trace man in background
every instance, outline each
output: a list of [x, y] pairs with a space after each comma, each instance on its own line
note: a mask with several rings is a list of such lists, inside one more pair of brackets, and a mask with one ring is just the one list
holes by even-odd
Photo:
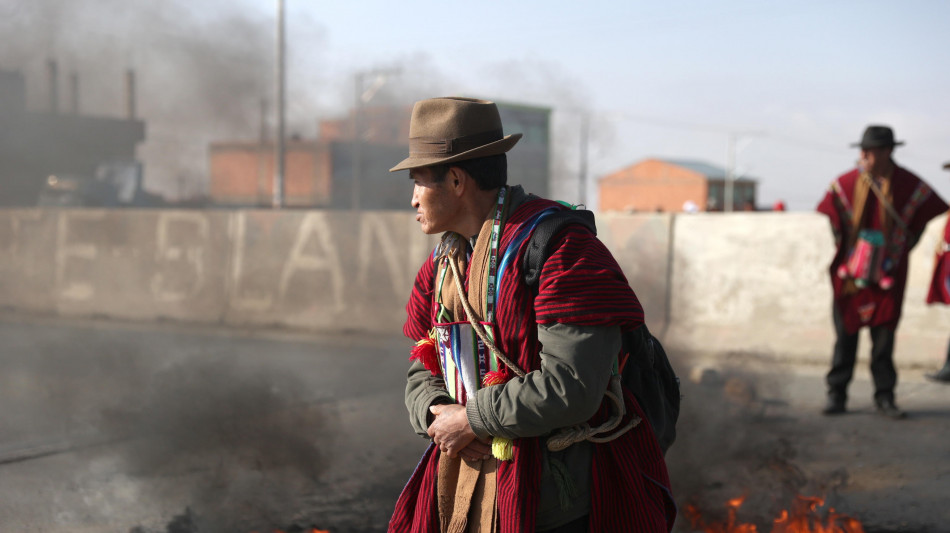
[[[928, 304], [937, 303], [950, 304], [950, 216], [948, 216], [941, 241], [937, 246], [934, 270], [929, 292], [926, 300]], [[950, 383], [950, 344], [948, 344], [946, 360], [942, 368], [934, 374], [928, 374], [929, 378], [937, 382]], [[943, 165], [944, 170], [950, 170], [950, 161]]]
[[829, 216], [837, 247], [830, 269], [833, 292], [833, 318], [836, 336], [831, 367], [827, 375], [828, 397], [823, 413], [829, 416], [846, 412], [847, 388], [853, 376], [860, 328], [869, 327], [872, 343], [870, 366], [874, 384], [874, 402], [878, 413], [899, 420], [907, 415], [894, 403], [897, 374], [893, 359], [895, 332], [900, 318], [908, 267], [908, 256], [929, 221], [947, 209], [947, 204], [919, 178], [896, 164], [892, 156], [895, 147], [904, 143], [895, 140], [892, 128], [880, 125], [870, 125], [866, 129], [861, 141], [852, 146], [860, 147], [860, 157], [857, 167], [835, 179], [816, 210]]

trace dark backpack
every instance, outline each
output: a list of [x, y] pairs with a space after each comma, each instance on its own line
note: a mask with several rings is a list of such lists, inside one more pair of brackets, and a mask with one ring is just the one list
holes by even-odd
[[[680, 382], [660, 342], [652, 335], [645, 324], [637, 329], [623, 333], [620, 367], [622, 383], [633, 393], [646, 416], [664, 453], [669, 449], [676, 437], [676, 424], [680, 407]], [[555, 211], [539, 221], [527, 243], [522, 265], [526, 283], [531, 287], [537, 288], [542, 267], [550, 254], [550, 241], [566, 226], [572, 224], [582, 225], [596, 235], [596, 228], [593, 211], [571, 208], [570, 210]]]

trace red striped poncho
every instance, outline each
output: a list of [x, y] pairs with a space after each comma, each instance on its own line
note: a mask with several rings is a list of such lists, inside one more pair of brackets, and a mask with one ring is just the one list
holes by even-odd
[[950, 217], [948, 217], [944, 230], [942, 240], [939, 244], [934, 267], [931, 283], [926, 300], [929, 303], [937, 303], [950, 304]]
[[[859, 170], [853, 170], [837, 178], [818, 206], [817, 211], [828, 216], [835, 234], [839, 236], [837, 252], [829, 268], [834, 295], [834, 304], [841, 313], [847, 333], [855, 333], [863, 326], [883, 326], [895, 330], [901, 314], [908, 269], [909, 245], [902, 243], [896, 268], [893, 286], [886, 290], [873, 286], [860, 289], [852, 294], [846, 294], [844, 287], [845, 282], [837, 274], [838, 267], [847, 261], [850, 250], [846, 249], [852, 232], [851, 221], [855, 187], [860, 175]], [[947, 204], [924, 182], [910, 172], [895, 165], [892, 177], [891, 187], [893, 207], [903, 218], [913, 236], [907, 235], [907, 239], [919, 237], [929, 221], [947, 209]], [[860, 228], [883, 229], [884, 223], [881, 217], [877, 198], [869, 192]], [[892, 228], [892, 234], [885, 237], [890, 245], [897, 230]], [[863, 316], [862, 309], [871, 309], [869, 316]]]
[[[557, 203], [533, 198], [517, 207], [506, 223], [499, 247], [499, 258], [510, 252], [514, 258], [499, 275], [500, 288], [494, 336], [499, 349], [526, 371], [540, 370], [540, 347], [537, 336], [537, 324], [562, 323], [589, 326], [620, 326], [626, 330], [641, 326], [645, 318], [638, 300], [611, 254], [588, 230], [578, 227], [570, 227], [557, 236], [552, 244], [553, 253], [543, 268], [536, 297], [525, 284], [521, 263], [524, 239], [537, 215], [546, 209], [557, 208]], [[600, 532], [666, 532], [671, 531], [676, 512], [663, 455], [648, 423], [643, 422], [615, 440], [594, 446], [591, 483], [590, 530]], [[501, 533], [534, 532], [538, 506], [542, 439], [522, 438], [514, 441], [513, 461], [500, 461], [497, 473], [497, 504]], [[390, 532], [431, 532], [440, 530], [435, 492], [439, 449], [430, 445], [398, 500], [389, 527]], [[435, 322], [433, 290], [436, 265], [430, 256], [419, 271], [407, 306], [408, 316], [403, 332], [413, 340], [425, 338]], [[627, 412], [646, 417], [628, 390], [625, 395]], [[607, 406], [603, 405], [595, 419], [604, 415]]]

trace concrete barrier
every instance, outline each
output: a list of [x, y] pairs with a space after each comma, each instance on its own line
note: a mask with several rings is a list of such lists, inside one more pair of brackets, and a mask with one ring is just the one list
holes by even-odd
[[435, 241], [419, 232], [413, 217], [401, 212], [368, 212], [358, 216], [346, 212], [310, 211], [86, 210], [0, 210], [0, 305], [9, 310], [70, 316], [101, 317], [147, 321], [166, 320], [238, 326], [283, 327], [316, 330], [355, 330], [392, 331], [400, 329], [405, 317], [404, 307], [415, 273]]
[[323, 211], [279, 212], [265, 211], [236, 211], [231, 216], [231, 248], [229, 287], [224, 322], [229, 325], [280, 326], [304, 329], [335, 330], [399, 331], [405, 319], [405, 304], [417, 271], [437, 239], [421, 234], [412, 215], [402, 212], [365, 212], [359, 215], [346, 212]]
[[670, 325], [671, 309], [670, 279], [673, 262], [671, 245], [674, 215], [666, 214], [625, 215], [612, 213], [601, 213], [597, 215], [598, 236], [612, 253], [634, 289], [644, 309], [648, 326], [655, 335], [663, 338]]
[[[751, 352], [768, 356], [828, 364], [834, 340], [831, 312], [832, 296], [828, 268], [834, 254], [834, 244], [827, 218], [821, 215], [808, 213], [736, 213], [727, 215], [717, 214], [679, 215], [675, 220], [671, 285], [671, 327], [664, 342], [674, 347], [707, 352]], [[919, 365], [935, 367], [943, 360], [950, 331], [950, 309], [945, 306], [927, 306], [924, 302], [933, 266], [933, 254], [946, 219], [942, 217], [930, 223], [916, 248], [912, 251], [903, 316], [898, 330], [896, 358], [899, 364]], [[866, 359], [870, 344], [865, 330], [858, 358]]]
[[[411, 213], [346, 211], [13, 209], [0, 211], [0, 305], [8, 311], [148, 321], [164, 320], [243, 327], [280, 327], [318, 331], [398, 331], [405, 319], [404, 306], [417, 269], [438, 239], [420, 233]], [[830, 315], [831, 296], [827, 270], [834, 248], [826, 219], [812, 213], [752, 213], [684, 215], [599, 213], [598, 234], [615, 256], [644, 305], [649, 326], [671, 348], [712, 353], [741, 352], [827, 363], [833, 339]], [[924, 305], [935, 249], [945, 218], [932, 222], [912, 256], [903, 318], [898, 337], [898, 363], [935, 366], [946, 351], [950, 308]]]

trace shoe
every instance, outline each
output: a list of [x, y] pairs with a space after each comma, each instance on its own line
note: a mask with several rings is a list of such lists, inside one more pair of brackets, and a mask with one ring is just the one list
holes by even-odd
[[926, 377], [934, 381], [939, 382], [946, 383], [950, 383], [950, 363], [946, 363], [940, 370], [935, 373], [931, 374], [927, 374]]
[[902, 419], [906, 418], [907, 414], [896, 406], [893, 400], [885, 399], [885, 400], [876, 400], [877, 412], [883, 416], [893, 419]]
[[829, 396], [827, 403], [822, 412], [825, 416], [842, 414], [846, 412], [845, 399], [841, 397]]

